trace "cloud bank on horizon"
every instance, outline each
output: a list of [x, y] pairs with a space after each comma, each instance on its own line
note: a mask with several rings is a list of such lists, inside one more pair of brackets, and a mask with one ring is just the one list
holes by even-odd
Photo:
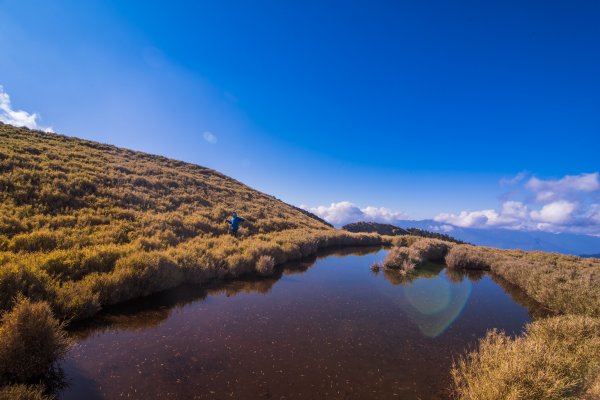
[[392, 223], [396, 221], [408, 218], [408, 214], [401, 212], [395, 212], [384, 207], [374, 207], [370, 206], [362, 208], [348, 201], [343, 201], [336, 203], [332, 203], [328, 206], [310, 207], [306, 205], [300, 205], [300, 208], [307, 210], [322, 218], [333, 225], [340, 226], [351, 222], [364, 221], [371, 221], [385, 223]]
[[38, 124], [39, 115], [35, 113], [31, 113], [21, 110], [13, 110], [9, 94], [5, 92], [3, 86], [0, 84], [0, 122], [19, 127], [24, 127], [41, 130], [48, 132], [53, 132], [52, 127], [44, 127]]
[[[502, 203], [499, 209], [488, 209], [472, 211], [465, 210], [458, 213], [440, 213], [432, 219], [442, 225], [436, 228], [451, 231], [452, 227], [473, 228], [499, 228], [519, 230], [536, 230], [559, 233], [565, 232], [600, 236], [600, 173], [594, 172], [572, 176], [568, 175], [556, 180], [544, 180], [533, 176], [528, 179], [528, 174], [522, 172], [513, 178], [500, 180], [501, 186], [510, 186], [512, 190]], [[369, 207], [361, 208], [347, 200], [327, 206], [311, 207], [301, 206], [329, 222], [338, 226], [357, 221], [369, 221], [391, 223], [408, 218], [406, 213], [393, 211], [386, 208]]]

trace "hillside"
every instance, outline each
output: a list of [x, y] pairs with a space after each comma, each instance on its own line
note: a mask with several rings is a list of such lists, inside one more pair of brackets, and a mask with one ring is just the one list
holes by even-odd
[[[22, 129], [2, 124], [0, 128], [0, 189], [1, 219], [0, 232], [9, 238], [2, 243], [3, 250], [35, 250], [39, 245], [46, 250], [63, 247], [84, 246], [91, 244], [132, 242], [141, 237], [151, 237], [173, 245], [199, 235], [216, 235], [226, 232], [225, 218], [235, 209], [250, 220], [244, 229], [246, 234], [263, 233], [299, 228], [328, 229], [327, 224], [315, 216], [248, 187], [211, 169], [170, 159], [83, 140]], [[62, 228], [60, 234], [47, 241], [32, 243], [22, 236], [20, 240], [12, 240], [15, 236], [26, 235], [44, 228]], [[82, 234], [93, 234], [95, 239], [82, 238]]]
[[[186, 281], [201, 282], [238, 276], [255, 270], [259, 257], [265, 256], [261, 273], [265, 274], [275, 264], [315, 252], [318, 248], [338, 244], [358, 243], [362, 240], [378, 242], [379, 238], [348, 234], [336, 230], [312, 214], [257, 191], [235, 180], [208, 168], [162, 157], [79, 139], [0, 124], [0, 311], [10, 309], [17, 293], [21, 293], [30, 298], [49, 301], [58, 315], [70, 318], [81, 318], [92, 314], [104, 305], [151, 293]], [[224, 221], [235, 210], [248, 221], [241, 226], [239, 238], [227, 236], [228, 224]]]

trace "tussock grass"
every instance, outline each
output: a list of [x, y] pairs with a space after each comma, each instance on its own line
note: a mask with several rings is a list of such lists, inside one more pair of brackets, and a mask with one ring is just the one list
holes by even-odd
[[387, 269], [396, 270], [405, 274], [411, 272], [415, 268], [417, 261], [413, 256], [409, 248], [401, 247], [393, 247], [386, 256], [383, 262], [383, 267]]
[[272, 274], [273, 273], [273, 269], [275, 265], [275, 262], [272, 256], [264, 255], [261, 255], [256, 263], [256, 270], [260, 275], [264, 275], [267, 276]]
[[479, 399], [597, 399], [600, 391], [600, 260], [556, 254], [502, 250], [466, 245], [460, 245], [452, 248], [446, 257], [446, 263], [451, 270], [489, 270], [503, 281], [522, 290], [532, 300], [555, 314], [567, 314], [538, 320], [529, 325], [524, 335], [513, 339], [500, 332], [492, 331], [480, 341], [478, 350], [467, 354], [454, 365], [452, 372], [456, 397], [464, 400]]
[[20, 298], [12, 310], [2, 315], [0, 327], [0, 384], [5, 384], [11, 382], [26, 382], [34, 378], [44, 375], [57, 358], [63, 355], [69, 344], [68, 340], [61, 326], [54, 318], [49, 306], [43, 302], [32, 303], [27, 298]]
[[437, 239], [425, 239], [409, 240], [405, 237], [400, 237], [400, 241], [396, 240], [396, 242], [401, 244], [408, 243], [408, 247], [401, 247], [397, 245], [391, 249], [383, 262], [383, 267], [387, 269], [395, 270], [403, 274], [407, 274], [416, 268], [428, 262], [442, 262], [444, 258], [453, 244], [449, 242], [442, 241]]
[[582, 316], [559, 316], [533, 322], [527, 328], [523, 336], [512, 339], [503, 333], [492, 330], [480, 341], [478, 350], [469, 353], [454, 364], [452, 375], [456, 396], [463, 400], [538, 399], [570, 399], [593, 398], [598, 392], [598, 381], [600, 377], [600, 319]]
[[445, 258], [446, 265], [449, 269], [460, 270], [489, 270], [490, 268], [486, 257], [479, 249], [472, 246], [459, 245], [453, 247], [448, 253]]

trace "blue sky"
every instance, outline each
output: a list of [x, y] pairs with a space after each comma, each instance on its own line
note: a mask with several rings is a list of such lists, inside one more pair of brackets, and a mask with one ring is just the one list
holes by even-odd
[[[468, 223], [471, 213], [494, 210], [500, 218], [507, 200], [524, 204], [526, 217], [509, 227], [556, 230], [573, 229], [600, 235], [600, 228], [580, 228], [600, 217], [598, 182], [600, 137], [600, 5], [597, 1], [357, 1], [247, 2], [66, 1], [0, 0], [0, 83], [10, 98], [11, 109], [37, 113], [36, 126], [50, 127], [57, 132], [164, 155], [208, 166], [293, 204], [345, 215], [351, 202], [351, 213], [387, 220], [404, 217], [445, 219], [450, 223]], [[557, 189], [544, 200], [531, 182], [534, 178]], [[568, 213], [568, 218], [542, 217], [543, 207]], [[486, 226], [495, 219], [484, 212], [475, 224]], [[583, 181], [586, 191], [572, 183], [574, 179]]]

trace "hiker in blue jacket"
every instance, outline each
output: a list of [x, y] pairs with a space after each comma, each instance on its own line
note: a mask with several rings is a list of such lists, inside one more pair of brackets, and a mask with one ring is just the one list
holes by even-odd
[[233, 212], [232, 217], [230, 220], [225, 220], [230, 224], [230, 228], [229, 231], [232, 236], [237, 237], [237, 233], [239, 228], [239, 224], [242, 222], [246, 221], [245, 219], [238, 216], [237, 212]]

